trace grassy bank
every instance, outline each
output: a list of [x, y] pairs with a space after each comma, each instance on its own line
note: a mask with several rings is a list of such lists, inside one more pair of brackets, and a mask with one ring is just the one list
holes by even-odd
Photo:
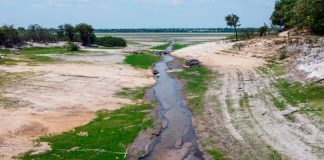
[[305, 112], [310, 111], [324, 118], [324, 108], [323, 104], [324, 96], [324, 85], [322, 84], [310, 83], [303, 84], [300, 82], [292, 81], [285, 79], [280, 78], [276, 81], [274, 85], [279, 91], [280, 95], [286, 100], [286, 102], [293, 106], [298, 107], [300, 107], [300, 111], [301, 113]]
[[189, 46], [188, 44], [176, 44], [173, 46], [173, 50], [177, 50], [185, 48]]
[[125, 61], [126, 64], [129, 64], [134, 67], [137, 68], [145, 69], [149, 69], [154, 64], [159, 61], [160, 61], [161, 57], [152, 54], [146, 53], [144, 54], [131, 54], [126, 56]]
[[[285, 110], [289, 105], [297, 108], [299, 113], [306, 113], [308, 112], [313, 114], [318, 115], [324, 119], [324, 109], [322, 104], [324, 97], [324, 85], [316, 83], [303, 83], [296, 81], [292, 81], [286, 78], [279, 78], [283, 75], [285, 75], [286, 69], [285, 65], [277, 61], [272, 60], [268, 62], [268, 64], [258, 68], [258, 72], [262, 75], [271, 75], [275, 77], [273, 82], [273, 86], [278, 90], [279, 94], [277, 95], [269, 92], [267, 93], [270, 97], [276, 107], [280, 110]], [[290, 114], [285, 117], [289, 120], [294, 121], [295, 120], [294, 115]]]
[[204, 100], [204, 96], [208, 88], [208, 86], [213, 77], [212, 71], [204, 67], [194, 67], [196, 68], [192, 68], [184, 69], [182, 72], [174, 73], [173, 74], [175, 77], [183, 81], [184, 81], [184, 87], [189, 106], [194, 114], [201, 114], [203, 111]]
[[45, 56], [45, 54], [72, 54], [83, 53], [87, 51], [68, 51], [66, 48], [62, 47], [53, 47], [49, 48], [43, 47], [34, 47], [32, 48], [28, 48], [21, 50], [21, 52], [17, 55], [13, 54], [11, 51], [7, 50], [0, 50], [0, 54], [8, 55], [6, 56], [8, 57], [1, 59], [0, 60], [0, 64], [13, 65], [15, 65], [19, 63], [31, 63], [35, 62], [44, 63], [54, 62], [61, 61], [61, 59], [49, 57], [50, 56]]
[[[145, 130], [153, 125], [153, 119], [146, 118], [152, 108], [152, 104], [144, 104], [127, 105], [120, 109], [113, 111], [101, 111], [97, 112], [97, 118], [86, 125], [76, 128], [71, 131], [60, 134], [41, 137], [37, 142], [49, 142], [52, 150], [43, 154], [35, 155], [31, 155], [32, 151], [26, 153], [20, 157], [20, 159], [27, 160], [41, 160], [45, 159], [49, 160], [70, 159], [86, 160], [93, 159], [99, 160], [114, 159], [125, 159], [124, 154], [126, 151], [129, 144], [133, 142], [141, 130]], [[123, 91], [119, 92], [122, 97], [134, 97], [134, 99], [142, 99], [144, 95], [142, 94], [143, 88], [139, 89], [123, 89]], [[133, 90], [130, 93], [129, 90]]]
[[[18, 53], [21, 54], [26, 54], [30, 55], [30, 54], [34, 55], [39, 54], [64, 54], [79, 53], [86, 52], [84, 51], [70, 51], [63, 47], [33, 47], [31, 48], [27, 48], [20, 50], [22, 51]], [[0, 50], [0, 54], [12, 54], [12, 52], [8, 50]]]
[[170, 42], [157, 46], [155, 46], [150, 49], [154, 50], [166, 50], [167, 48], [170, 44]]

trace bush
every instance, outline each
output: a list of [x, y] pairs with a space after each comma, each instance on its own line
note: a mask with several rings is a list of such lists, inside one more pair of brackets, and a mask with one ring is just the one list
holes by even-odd
[[125, 40], [122, 38], [116, 37], [107, 36], [103, 37], [100, 37], [96, 38], [96, 44], [101, 46], [108, 47], [126, 47], [127, 45], [126, 40]]
[[71, 42], [70, 42], [65, 46], [68, 51], [78, 51], [79, 50], [79, 46]]

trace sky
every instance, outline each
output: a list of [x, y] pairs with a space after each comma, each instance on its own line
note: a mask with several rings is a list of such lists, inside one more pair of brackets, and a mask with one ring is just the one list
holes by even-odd
[[274, 8], [275, 0], [0, 0], [0, 24], [12, 24], [17, 27], [26, 27], [30, 24], [38, 24], [44, 27], [56, 27], [61, 24], [69, 23], [74, 25], [80, 23], [87, 23], [98, 29], [101, 28], [206, 28], [227, 27], [224, 18], [227, 14], [236, 13], [240, 18], [241, 27], [259, 27], [265, 23], [269, 23], [269, 18]]

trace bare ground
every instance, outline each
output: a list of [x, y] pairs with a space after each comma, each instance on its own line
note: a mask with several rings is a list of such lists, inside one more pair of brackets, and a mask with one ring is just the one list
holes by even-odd
[[271, 76], [261, 76], [254, 70], [265, 63], [263, 58], [272, 54], [281, 46], [273, 44], [270, 40], [259, 40], [251, 42], [242, 50], [233, 49], [233, 43], [209, 43], [198, 45], [183, 49], [173, 53], [176, 56], [183, 58], [197, 58], [217, 73], [217, 78], [210, 86], [205, 98], [206, 103], [203, 115], [195, 117], [195, 125], [202, 145], [205, 150], [213, 150], [217, 149], [225, 153], [227, 159], [297, 159], [301, 160], [318, 159], [323, 159], [324, 137], [323, 131], [316, 127], [321, 124], [314, 125], [303, 115], [297, 113], [297, 121], [292, 123], [284, 115], [289, 109], [281, 111], [275, 107], [271, 98], [272, 94], [278, 94], [271, 84], [272, 80]]
[[7, 83], [2, 87], [0, 92], [0, 96], [16, 100], [4, 106], [0, 106], [0, 155], [5, 159], [10, 159], [11, 157], [29, 150], [34, 146], [33, 141], [38, 137], [43, 135], [59, 133], [70, 130], [76, 127], [87, 123], [95, 117], [95, 112], [102, 109], [114, 110], [118, 108], [123, 104], [131, 103], [131, 100], [118, 98], [114, 96], [115, 92], [119, 90], [123, 87], [142, 87], [152, 85], [155, 81], [150, 72], [146, 70], [138, 70], [122, 63], [123, 59], [115, 55], [107, 54], [92, 55], [84, 55], [68, 57], [68, 61], [82, 61], [88, 63], [67, 62], [63, 62], [51, 64], [43, 64], [35, 66], [20, 65], [14, 66], [0, 66], [1, 73], [15, 73], [22, 74], [27, 72], [33, 74], [24, 78], [19, 81], [11, 81]]

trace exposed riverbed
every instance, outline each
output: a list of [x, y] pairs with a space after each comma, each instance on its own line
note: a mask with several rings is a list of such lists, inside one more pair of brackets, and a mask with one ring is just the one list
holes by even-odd
[[[197, 142], [198, 138], [192, 125], [192, 114], [182, 96], [180, 84], [177, 80], [167, 74], [167, 70], [169, 70], [168, 63], [174, 61], [173, 57], [169, 55], [164, 55], [162, 61], [156, 64], [155, 69], [159, 70], [159, 76], [158, 76], [156, 85], [153, 88], [154, 94], [156, 98], [159, 103], [159, 118], [162, 122], [163, 129], [160, 135], [155, 142], [152, 152], [146, 157], [143, 159], [203, 159], [203, 154], [200, 150]], [[172, 51], [172, 44], [171, 44], [167, 51]]]

